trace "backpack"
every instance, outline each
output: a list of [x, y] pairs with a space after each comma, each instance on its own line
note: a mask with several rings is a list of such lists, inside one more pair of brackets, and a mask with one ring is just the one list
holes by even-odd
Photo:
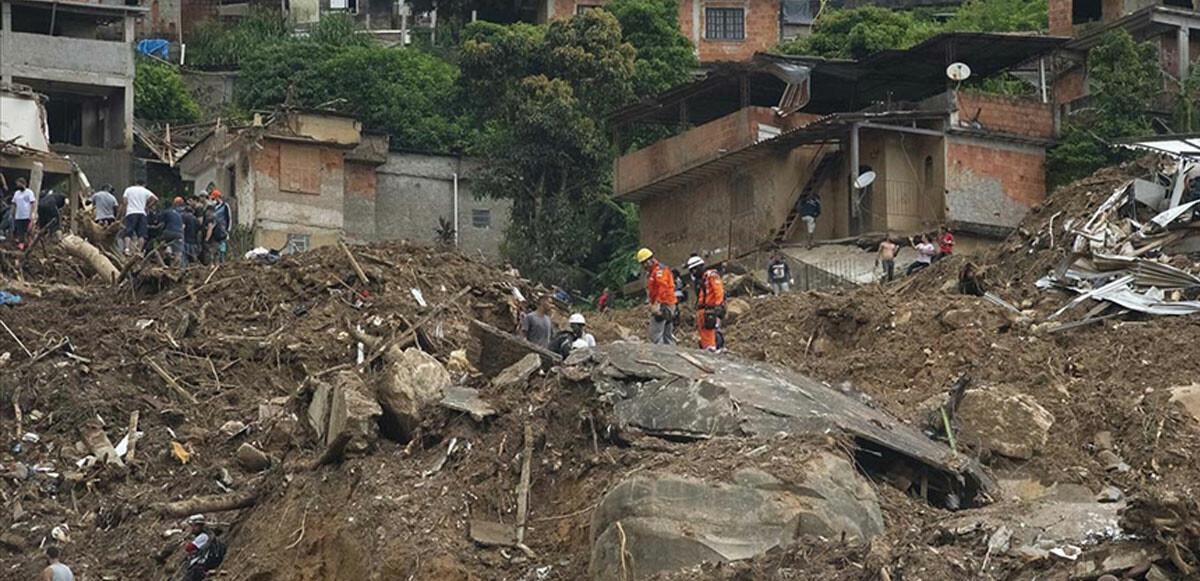
[[559, 332], [551, 338], [549, 345], [549, 349], [553, 352], [565, 358], [569, 356], [572, 344], [575, 339], [574, 335], [569, 331], [565, 330]]
[[222, 541], [213, 536], [208, 544], [204, 549], [205, 553], [202, 559], [203, 565], [206, 571], [211, 571], [217, 569], [223, 562], [226, 555], [226, 547]]

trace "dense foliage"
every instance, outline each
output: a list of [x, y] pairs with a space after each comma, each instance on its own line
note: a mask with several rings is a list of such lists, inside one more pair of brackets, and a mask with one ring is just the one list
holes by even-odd
[[235, 24], [229, 24], [219, 19], [212, 19], [201, 24], [193, 38], [187, 45], [186, 65], [195, 67], [213, 69], [236, 68], [249, 56], [254, 54], [263, 47], [286, 40], [290, 36], [285, 19], [276, 12], [254, 9]]
[[134, 105], [137, 118], [150, 123], [161, 123], [184, 124], [199, 122], [201, 115], [200, 107], [188, 90], [175, 66], [145, 58], [139, 58], [136, 63], [134, 83]]
[[1113, 140], [1143, 135], [1152, 132], [1147, 107], [1155, 102], [1163, 90], [1163, 80], [1156, 47], [1148, 42], [1138, 43], [1122, 28], [1106, 34], [1102, 42], [1089, 54], [1088, 67], [1094, 106], [1088, 114], [1075, 117], [1065, 128], [1059, 144], [1047, 153], [1047, 187], [1056, 187], [1086, 176], [1104, 166], [1121, 162], [1130, 156], [1127, 151], [1108, 147]]
[[634, 66], [633, 88], [636, 95], [651, 95], [688, 81], [692, 71], [699, 67], [692, 43], [680, 31], [678, 22], [679, 8], [677, 0], [612, 0], [603, 7], [616, 17], [620, 25], [623, 40], [635, 48], [636, 54]]

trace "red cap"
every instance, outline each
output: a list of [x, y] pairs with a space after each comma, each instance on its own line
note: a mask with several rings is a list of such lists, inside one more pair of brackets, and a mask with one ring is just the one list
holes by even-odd
[[221, 197], [222, 195], [220, 191], [215, 189], [210, 193], [210, 199], [216, 199]]

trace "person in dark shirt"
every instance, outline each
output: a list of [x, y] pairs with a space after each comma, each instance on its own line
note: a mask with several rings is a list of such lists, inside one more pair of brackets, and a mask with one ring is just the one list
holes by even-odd
[[186, 259], [184, 249], [184, 226], [182, 214], [183, 200], [179, 196], [173, 199], [173, 205], [161, 212], [161, 218], [163, 226], [160, 238], [165, 247], [169, 261], [180, 266], [186, 266]]
[[200, 250], [202, 242], [202, 223], [196, 212], [197, 206], [195, 197], [187, 205], [176, 206], [181, 216], [184, 228], [184, 258], [183, 265], [198, 263], [200, 259]]
[[773, 294], [778, 295], [789, 292], [790, 288], [791, 277], [790, 268], [788, 264], [780, 253], [776, 253], [773, 258], [767, 269], [768, 277], [768, 281], [772, 290]]
[[67, 204], [67, 199], [65, 195], [56, 191], [51, 191], [39, 198], [38, 205], [38, 226], [46, 232], [54, 232], [58, 230], [61, 222], [61, 209]]
[[225, 225], [225, 221], [217, 216], [215, 209], [210, 206], [205, 211], [202, 227], [203, 231], [203, 241], [206, 260], [206, 265], [220, 260], [219, 250], [227, 238], [228, 234]]

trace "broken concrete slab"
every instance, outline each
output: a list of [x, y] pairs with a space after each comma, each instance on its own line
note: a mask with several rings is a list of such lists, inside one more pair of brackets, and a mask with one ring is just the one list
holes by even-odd
[[955, 493], [968, 507], [978, 491], [995, 492], [995, 481], [967, 456], [953, 454], [947, 446], [929, 439], [921, 431], [832, 387], [786, 369], [764, 363], [747, 361], [728, 355], [719, 356], [691, 350], [686, 352], [713, 372], [709, 373], [677, 355], [681, 350], [673, 346], [618, 342], [597, 347], [589, 357], [579, 359], [576, 364], [592, 371], [591, 377], [601, 398], [613, 403], [619, 426], [639, 430], [652, 435], [698, 439], [725, 436], [764, 436], [782, 432], [796, 434], [843, 434], [854, 438], [858, 446], [881, 455], [897, 454], [929, 468], [938, 487]]
[[541, 357], [535, 353], [530, 353], [517, 362], [501, 371], [492, 381], [494, 387], [501, 390], [513, 388], [525, 385], [535, 373], [541, 369], [542, 363]]
[[1008, 553], [1016, 556], [1045, 557], [1051, 549], [1070, 546], [1083, 547], [1121, 538], [1122, 534], [1118, 516], [1125, 506], [1124, 502], [1101, 503], [1092, 501], [1080, 502], [1063, 501], [1046, 498], [1038, 501], [1022, 503], [1002, 503], [972, 511], [968, 515], [949, 518], [942, 524], [948, 531], [960, 535], [981, 531], [988, 536], [1003, 526], [1013, 530]]
[[446, 388], [453, 384], [449, 374], [437, 359], [414, 346], [402, 351], [397, 347], [392, 347], [385, 356], [387, 363], [386, 376], [379, 386], [378, 396], [380, 404], [389, 420], [400, 432], [399, 437], [407, 439], [420, 423], [425, 409], [440, 402]]
[[955, 413], [955, 419], [961, 428], [958, 438], [960, 442], [972, 445], [978, 445], [1004, 456], [1021, 459], [1029, 459], [1046, 445], [1050, 427], [1054, 424], [1054, 416], [1028, 394], [1017, 393], [995, 387], [967, 389]]
[[495, 415], [495, 410], [487, 402], [480, 398], [478, 390], [461, 386], [449, 386], [444, 391], [440, 405], [449, 409], [469, 413], [474, 420], [478, 422], [489, 416]]
[[512, 365], [530, 353], [536, 353], [541, 359], [543, 367], [547, 368], [562, 362], [561, 356], [515, 335], [478, 320], [472, 320], [471, 333], [478, 340], [478, 344], [473, 346], [470, 359], [477, 369], [489, 377], [494, 376], [506, 368]]
[[627, 478], [608, 492], [593, 513], [590, 577], [593, 581], [638, 579], [704, 562], [723, 562], [750, 558], [810, 534], [845, 539], [850, 542], [865, 543], [885, 529], [875, 493], [847, 459], [824, 451], [813, 455], [798, 472], [804, 474], [803, 481], [786, 482], [753, 467], [736, 471], [729, 482], [716, 482], [666, 473], [643, 473]]
[[1078, 559], [1073, 568], [1073, 579], [1092, 579], [1100, 575], [1111, 574], [1120, 574], [1135, 567], [1144, 566], [1148, 569], [1150, 564], [1154, 561], [1162, 558], [1161, 554], [1149, 550], [1142, 543], [1134, 542], [1124, 542], [1107, 545], [1086, 552]]
[[490, 547], [510, 547], [516, 545], [516, 533], [514, 525], [472, 519], [469, 523], [469, 534], [472, 540], [481, 546]]
[[[333, 377], [333, 385], [329, 389], [328, 414], [325, 418], [325, 437], [323, 441], [325, 446], [344, 446], [344, 451], [359, 453], [366, 451], [379, 437], [379, 419], [382, 415], [382, 409], [374, 397], [367, 394], [367, 389], [360, 375], [352, 371], [341, 371]], [[336, 455], [340, 455], [342, 451], [336, 451]], [[310, 405], [310, 416], [313, 409]]]

